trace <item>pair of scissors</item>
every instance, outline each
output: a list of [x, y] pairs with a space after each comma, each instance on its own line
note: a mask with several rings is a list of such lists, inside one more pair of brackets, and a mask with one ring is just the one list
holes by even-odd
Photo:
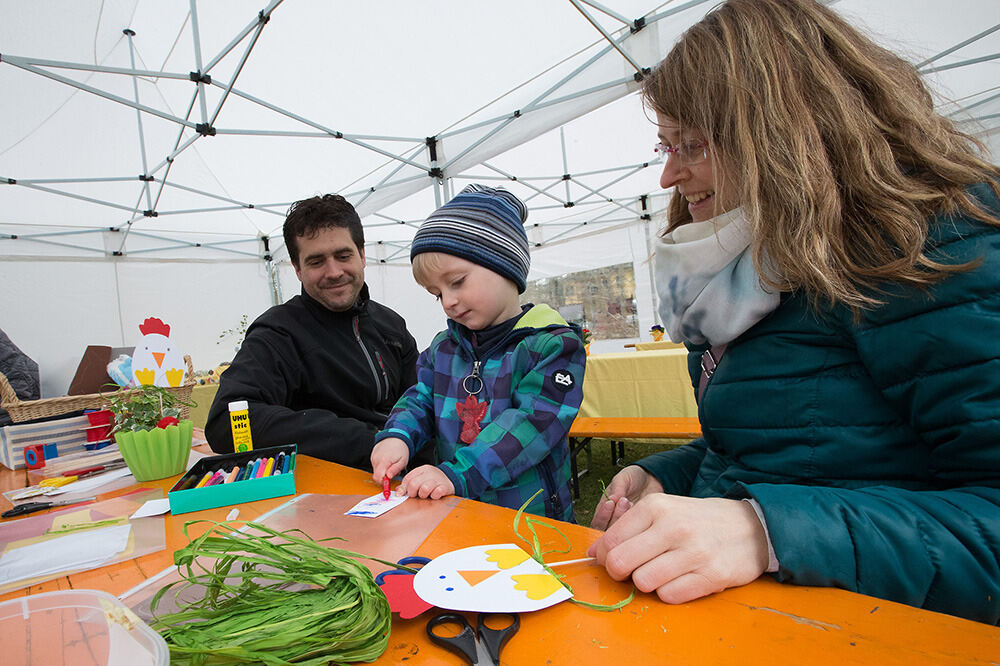
[[[426, 632], [433, 642], [465, 658], [469, 664], [484, 666], [499, 666], [501, 649], [519, 629], [520, 622], [518, 613], [479, 613], [475, 633], [463, 614], [445, 612], [434, 616], [427, 623]], [[485, 621], [489, 618], [506, 616], [511, 619], [510, 623], [499, 629], [492, 628]], [[454, 636], [447, 636], [437, 632], [437, 628], [447, 623], [460, 626], [460, 632]]]

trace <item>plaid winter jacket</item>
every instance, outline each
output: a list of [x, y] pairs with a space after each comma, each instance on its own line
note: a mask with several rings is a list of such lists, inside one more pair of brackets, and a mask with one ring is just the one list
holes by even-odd
[[[581, 404], [586, 354], [578, 327], [567, 324], [555, 310], [545, 305], [535, 305], [525, 312], [507, 336], [487, 350], [474, 351], [467, 328], [449, 320], [447, 330], [440, 332], [417, 360], [417, 384], [401, 395], [376, 441], [395, 436], [406, 442], [412, 456], [426, 446], [435, 446], [440, 468], [452, 482], [458, 495], [516, 509], [540, 489], [544, 490], [527, 508], [527, 512], [573, 522], [574, 518], [570, 487], [568, 432]], [[462, 441], [463, 422], [458, 413], [476, 409], [467, 397], [480, 386], [474, 398], [483, 413], [478, 434], [468, 445]]]

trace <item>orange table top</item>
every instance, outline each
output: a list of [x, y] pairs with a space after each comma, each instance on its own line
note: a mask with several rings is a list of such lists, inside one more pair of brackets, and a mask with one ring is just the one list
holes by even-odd
[[[773, 664], [840, 663], [845, 664], [994, 663], [1000, 653], [1000, 628], [840, 590], [783, 585], [765, 577], [749, 585], [683, 605], [666, 605], [653, 595], [641, 594], [619, 611], [599, 612], [565, 602], [541, 611], [522, 615], [520, 632], [503, 648], [504, 664], [596, 664], [627, 657], [639, 664], [678, 663], [762, 663]], [[172, 552], [186, 543], [180, 528], [193, 517], [224, 521], [232, 506], [166, 518], [166, 550], [2, 595], [0, 601], [33, 593], [74, 588], [100, 589], [119, 596], [172, 564]], [[419, 546], [415, 554], [433, 557], [456, 548], [484, 544], [518, 542], [512, 531], [513, 510], [463, 499]], [[303, 456], [297, 462], [296, 483], [298, 492], [372, 495], [379, 490], [365, 472]], [[426, 614], [411, 620], [394, 618], [387, 651], [376, 664], [458, 664], [458, 658], [430, 643], [425, 635]], [[613, 582], [600, 566], [580, 563], [559, 569], [581, 600], [609, 604], [626, 596], [631, 585]], [[573, 545], [570, 554], [547, 556], [550, 561], [582, 557], [599, 533], [586, 527], [557, 523]], [[283, 497], [240, 505], [240, 520], [251, 520], [291, 499]], [[0, 472], [0, 487], [24, 486], [24, 472]], [[169, 489], [176, 477], [141, 485]]]
[[577, 417], [571, 427], [569, 436], [578, 438], [593, 437], [618, 439], [641, 438], [660, 438], [695, 439], [701, 436], [700, 424], [697, 417], [666, 418], [662, 417]]

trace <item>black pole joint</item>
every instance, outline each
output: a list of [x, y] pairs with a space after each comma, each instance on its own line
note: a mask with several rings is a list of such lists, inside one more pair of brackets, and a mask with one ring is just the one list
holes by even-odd
[[207, 74], [203, 74], [197, 71], [189, 72], [189, 77], [192, 82], [199, 82], [204, 83], [210, 85], [212, 82], [211, 76]]
[[197, 132], [203, 136], [216, 136], [216, 129], [208, 123], [198, 123], [195, 128]]
[[631, 34], [635, 34], [641, 30], [646, 26], [646, 21], [645, 17], [640, 17], [635, 19], [630, 29]]
[[146, 217], [158, 217], [158, 212], [154, 210], [144, 210], [142, 214]]
[[123, 29], [123, 34], [128, 36], [133, 37], [136, 35], [135, 31], [129, 28]]
[[155, 182], [155, 177], [143, 174], [140, 174], [137, 179], [143, 182]]
[[428, 175], [433, 178], [442, 179], [444, 176], [443, 170], [439, 167], [434, 167], [428, 171]]
[[425, 137], [425, 143], [428, 148], [431, 162], [436, 162], [438, 158], [436, 150], [437, 136]]

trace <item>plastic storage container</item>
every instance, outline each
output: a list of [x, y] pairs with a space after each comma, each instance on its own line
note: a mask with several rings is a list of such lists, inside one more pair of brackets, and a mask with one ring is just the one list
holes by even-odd
[[169, 651], [165, 640], [111, 594], [97, 590], [68, 590], [31, 595], [0, 603], [0, 643], [3, 653], [0, 659], [5, 666], [26, 665], [51, 666], [58, 664], [71, 664], [75, 666], [148, 666], [169, 664]]

